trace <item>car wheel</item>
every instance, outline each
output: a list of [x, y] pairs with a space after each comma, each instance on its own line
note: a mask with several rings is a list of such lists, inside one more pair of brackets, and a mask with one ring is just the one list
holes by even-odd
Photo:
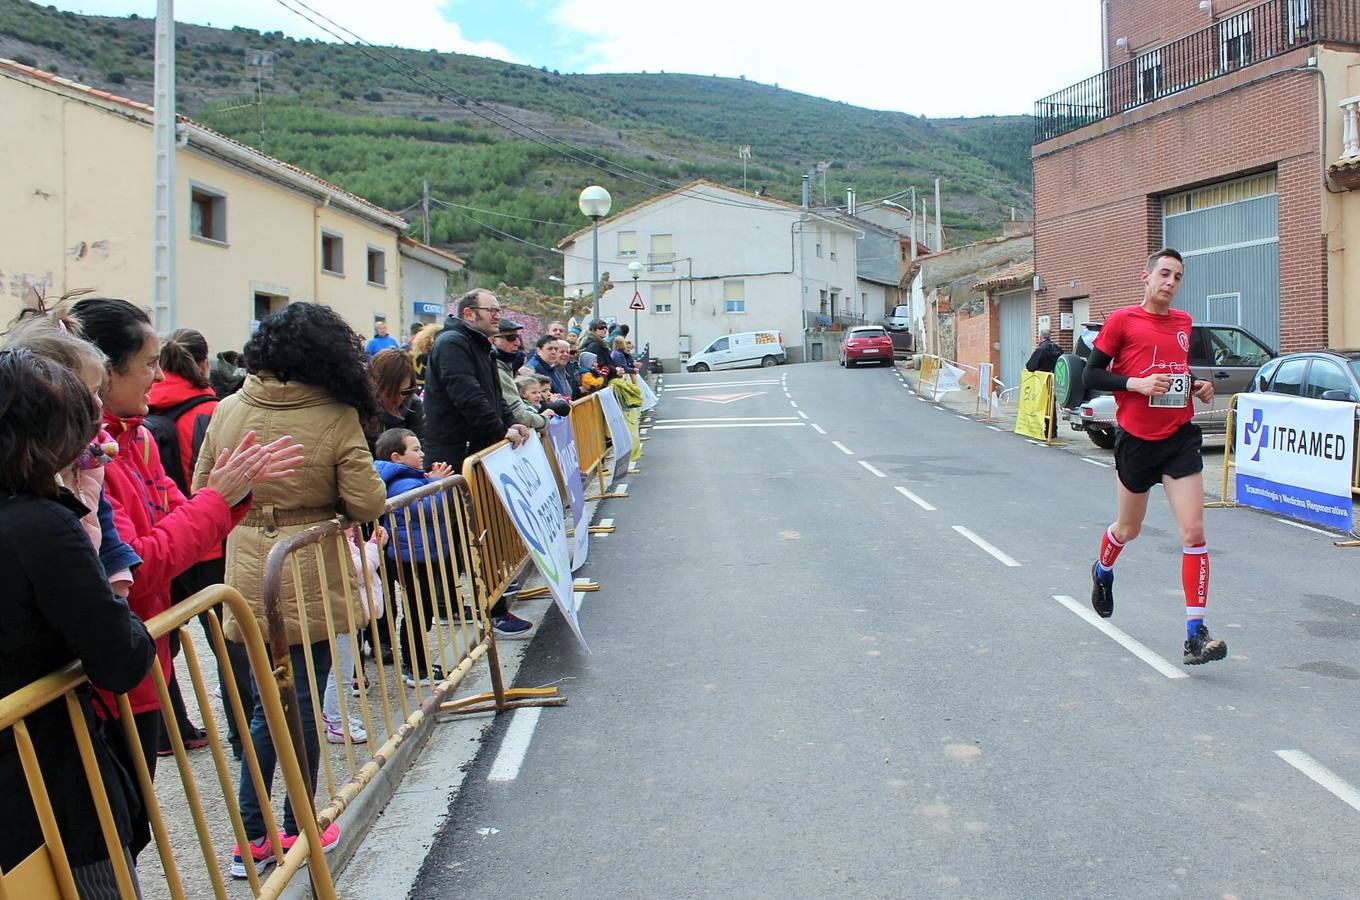
[[691, 370], [693, 372], [709, 372], [709, 366], [704, 363], [699, 363], [694, 366]]
[[1085, 432], [1093, 444], [1102, 449], [1109, 450], [1113, 449], [1115, 442], [1115, 434], [1112, 430], [1094, 429], [1088, 427]]
[[774, 356], [765, 356], [762, 360], [761, 367], [773, 367], [778, 363]]
[[1085, 360], [1075, 354], [1063, 354], [1056, 362], [1053, 374], [1055, 399], [1058, 406], [1069, 409], [1074, 408], [1081, 404], [1085, 394], [1084, 379]]

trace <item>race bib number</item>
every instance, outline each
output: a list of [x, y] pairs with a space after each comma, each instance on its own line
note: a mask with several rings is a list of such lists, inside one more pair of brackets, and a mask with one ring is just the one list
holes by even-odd
[[1167, 394], [1149, 397], [1149, 405], [1155, 407], [1183, 408], [1187, 405], [1190, 392], [1191, 377], [1187, 374], [1170, 375], [1171, 381]]

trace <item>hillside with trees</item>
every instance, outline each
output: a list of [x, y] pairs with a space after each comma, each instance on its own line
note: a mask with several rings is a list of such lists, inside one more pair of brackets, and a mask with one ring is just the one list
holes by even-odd
[[[1013, 207], [1027, 216], [1032, 204], [1029, 159], [1031, 120], [1027, 117], [934, 120], [852, 106], [742, 79], [672, 74], [570, 75], [453, 53], [298, 40], [273, 32], [178, 25], [176, 63], [180, 111], [208, 126], [406, 215], [417, 238], [422, 181], [432, 193], [431, 240], [466, 257], [478, 283], [506, 283], [553, 289], [546, 275], [560, 272], [560, 261], [549, 248], [586, 222], [576, 208], [576, 194], [588, 183], [604, 184], [613, 194], [615, 211], [697, 177], [741, 188], [744, 176], [737, 146], [753, 147], [745, 176], [750, 191], [763, 186], [772, 197], [798, 202], [802, 175], [824, 161], [825, 195], [833, 205], [853, 186], [862, 202], [914, 187], [933, 194], [934, 177], [943, 178], [944, 220], [951, 245], [995, 234]], [[0, 0], [0, 55], [139, 100], [151, 100], [154, 24], [150, 19], [83, 16], [18, 0]], [[813, 202], [821, 202], [824, 185], [817, 180]]]

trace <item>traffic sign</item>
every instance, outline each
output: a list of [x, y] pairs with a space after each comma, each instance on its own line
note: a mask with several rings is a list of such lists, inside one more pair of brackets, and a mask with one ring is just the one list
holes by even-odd
[[629, 309], [633, 311], [644, 311], [646, 307], [639, 292], [635, 292], [629, 304]]

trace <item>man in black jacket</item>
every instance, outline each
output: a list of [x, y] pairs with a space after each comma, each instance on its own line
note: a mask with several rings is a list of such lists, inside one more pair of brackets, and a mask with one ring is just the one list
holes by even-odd
[[1056, 342], [1052, 341], [1050, 329], [1044, 328], [1039, 331], [1040, 342], [1028, 360], [1025, 367], [1028, 372], [1053, 372], [1058, 359], [1062, 354], [1062, 349]]
[[605, 321], [597, 319], [591, 322], [587, 336], [580, 341], [578, 345], [580, 351], [594, 353], [599, 360], [608, 362], [610, 358], [610, 349], [607, 343], [607, 338], [609, 327]]
[[[432, 346], [427, 364], [424, 401], [426, 421], [423, 443], [426, 465], [444, 461], [459, 473], [467, 456], [504, 439], [517, 447], [530, 437], [526, 426], [515, 423], [503, 398], [490, 338], [499, 331], [502, 308], [494, 292], [475, 288], [451, 302], [446, 324]], [[534, 624], [509, 613], [506, 599], [519, 590], [514, 582], [490, 612], [496, 634], [503, 638], [528, 638]]]
[[517, 447], [528, 438], [528, 429], [514, 423], [502, 397], [490, 340], [500, 326], [501, 306], [495, 294], [487, 290], [475, 289], [452, 301], [447, 319], [430, 352], [426, 376], [425, 403], [426, 431], [423, 443], [427, 465], [446, 461], [457, 473], [467, 456], [504, 438]]

